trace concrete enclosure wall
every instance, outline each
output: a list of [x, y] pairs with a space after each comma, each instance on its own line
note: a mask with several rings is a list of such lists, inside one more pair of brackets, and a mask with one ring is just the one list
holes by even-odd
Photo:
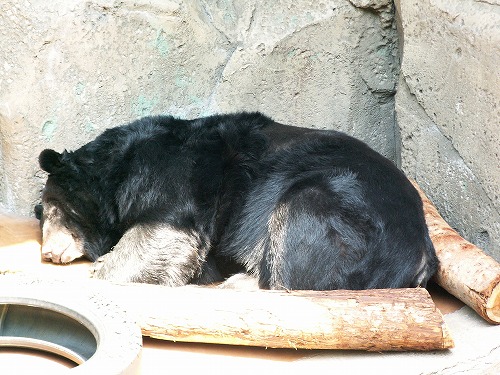
[[[300, 0], [296, 1], [234, 0], [217, 1], [199, 0], [66, 0], [21, 2], [6, 0], [0, 4], [0, 208], [29, 215], [38, 200], [45, 176], [37, 166], [37, 156], [43, 148], [75, 149], [92, 139], [105, 129], [149, 114], [167, 114], [189, 118], [220, 112], [259, 110], [282, 122], [301, 126], [341, 130], [360, 138], [403, 167], [408, 175], [417, 178], [451, 223], [471, 239], [484, 245], [499, 257], [498, 146], [498, 78], [492, 65], [498, 57], [498, 7], [493, 0], [488, 2], [462, 1], [460, 8], [450, 1], [397, 2], [400, 23], [397, 29], [393, 2], [389, 0]], [[457, 64], [442, 65], [449, 58]]]
[[394, 158], [394, 97], [398, 66], [396, 47], [397, 35], [391, 17], [385, 14], [392, 11], [389, 1], [377, 11], [360, 8], [345, 0], [296, 1], [234, 0], [230, 1], [182, 0], [67, 0], [22, 2], [7, 0], [0, 4], [1, 45], [0, 86], [1, 140], [3, 167], [0, 201], [7, 208], [27, 213], [38, 199], [44, 176], [39, 173], [36, 160], [42, 148], [75, 149], [93, 138], [105, 129], [149, 114], [168, 114], [188, 118], [218, 112], [259, 110], [282, 122], [322, 128], [338, 128], [360, 136], [387, 156]]
[[400, 0], [396, 2], [400, 22], [399, 29], [403, 43], [401, 71], [396, 98], [396, 111], [402, 139], [401, 157], [403, 170], [409, 175], [414, 177], [435, 203], [442, 215], [464, 236], [500, 260], [500, 0], [482, 1], [425, 0], [413, 1]]

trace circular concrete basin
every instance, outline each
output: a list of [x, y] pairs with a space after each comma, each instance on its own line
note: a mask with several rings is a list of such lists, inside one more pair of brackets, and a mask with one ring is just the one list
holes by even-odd
[[[66, 370], [71, 374], [83, 373], [88, 374], [138, 374], [142, 349], [142, 338], [139, 327], [127, 317], [124, 311], [104, 298], [90, 298], [84, 293], [80, 296], [68, 296], [69, 287], [58, 288], [51, 284], [45, 286], [41, 283], [37, 285], [13, 285], [7, 290], [5, 285], [1, 285], [0, 296], [0, 348], [15, 348], [41, 351], [65, 358], [74, 363], [75, 367]], [[51, 290], [43, 290], [47, 287]]]
[[0, 346], [33, 349], [49, 352], [66, 358], [78, 365], [82, 364], [93, 356], [97, 350], [97, 340], [99, 334], [95, 325], [88, 319], [75, 312], [64, 307], [47, 301], [21, 298], [0, 302]]

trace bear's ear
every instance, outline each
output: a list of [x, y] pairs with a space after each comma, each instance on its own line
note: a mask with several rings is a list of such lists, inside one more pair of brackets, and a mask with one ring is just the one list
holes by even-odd
[[43, 216], [43, 205], [41, 204], [37, 204], [36, 206], [35, 204], [34, 211], [36, 219], [41, 220]]
[[38, 159], [40, 167], [45, 171], [49, 173], [52, 173], [60, 169], [63, 165], [61, 158], [62, 154], [59, 153], [51, 149], [44, 149], [40, 154]]

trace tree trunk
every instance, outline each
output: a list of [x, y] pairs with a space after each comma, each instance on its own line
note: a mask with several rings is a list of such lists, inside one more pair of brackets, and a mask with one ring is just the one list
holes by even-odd
[[476, 246], [462, 238], [456, 231], [452, 229], [440, 215], [435, 207], [415, 182], [413, 182], [423, 201], [425, 217], [431, 239], [434, 245], [440, 264], [435, 278], [436, 282], [450, 293], [471, 307], [488, 322], [500, 325], [500, 264]]
[[411, 289], [350, 291], [299, 291], [289, 292], [260, 290], [250, 291], [205, 288], [191, 286], [175, 288], [137, 284], [124, 286], [113, 286], [112, 297], [136, 318], [142, 329], [143, 335], [166, 340], [270, 347], [274, 348], [347, 349], [378, 351], [435, 350], [451, 348], [453, 343], [442, 317], [427, 291], [421, 288]]

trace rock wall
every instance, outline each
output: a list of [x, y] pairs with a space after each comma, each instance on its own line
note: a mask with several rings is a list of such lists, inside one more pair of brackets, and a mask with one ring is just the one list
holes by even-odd
[[120, 0], [34, 0], [27, 2], [4, 0], [0, 5], [0, 206], [27, 215], [38, 200], [45, 176], [37, 168], [37, 155], [43, 148], [75, 149], [93, 138], [105, 129], [149, 114], [168, 114], [189, 118], [219, 112], [260, 110], [279, 121], [309, 127], [340, 129], [358, 136], [392, 159], [396, 159], [395, 146], [394, 96], [398, 70], [397, 35], [392, 20], [392, 3], [386, 0], [372, 2], [336, 0], [267, 1], [263, 0]]
[[403, 43], [401, 72], [396, 99], [396, 111], [402, 139], [401, 160], [402, 168], [409, 176], [413, 176], [434, 202], [445, 219], [464, 236], [500, 260], [500, 41], [500, 0], [479, 1], [425, 0], [416, 1], [398, 0], [396, 4], [399, 22], [400, 39]]
[[499, 0], [448, 0], [396, 1], [397, 18], [391, 0], [220, 0], [83, 0], [25, 1], [5, 0], [0, 3], [0, 208], [28, 215], [38, 200], [46, 176], [38, 169], [37, 156], [43, 148], [74, 149], [89, 141], [105, 129], [149, 114], [168, 114], [188, 118], [219, 112], [260, 110], [281, 122], [310, 127], [338, 129], [359, 137], [396, 162], [425, 189], [448, 221], [466, 237], [500, 259], [500, 202], [499, 60], [500, 32]]

